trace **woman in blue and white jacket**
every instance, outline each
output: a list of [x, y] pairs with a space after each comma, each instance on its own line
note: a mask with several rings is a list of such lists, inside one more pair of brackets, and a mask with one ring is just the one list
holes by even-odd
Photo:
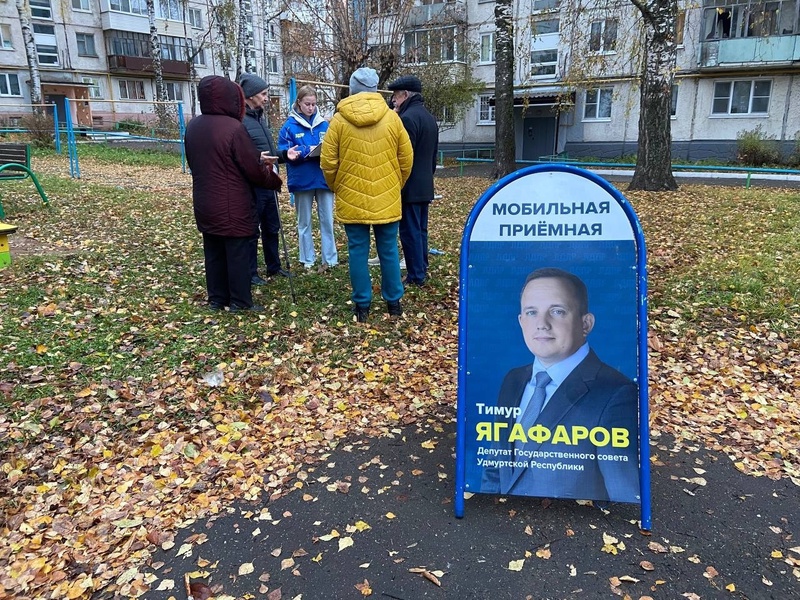
[[338, 255], [335, 242], [333, 223], [333, 209], [334, 195], [327, 185], [320, 164], [320, 159], [318, 151], [309, 156], [316, 147], [321, 144], [328, 128], [328, 122], [318, 113], [316, 90], [307, 84], [298, 90], [296, 100], [287, 120], [279, 133], [279, 150], [287, 150], [295, 147], [299, 154], [298, 159], [287, 161], [288, 190], [293, 194], [296, 207], [299, 244], [299, 259], [306, 269], [313, 269], [316, 259], [311, 227], [312, 221], [312, 204], [316, 197], [321, 236], [321, 270], [338, 265]]

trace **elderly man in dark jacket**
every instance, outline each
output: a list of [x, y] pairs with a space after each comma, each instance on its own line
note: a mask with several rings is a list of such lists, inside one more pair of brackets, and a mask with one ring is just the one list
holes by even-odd
[[405, 128], [409, 135], [414, 153], [413, 167], [410, 176], [402, 190], [402, 217], [399, 229], [399, 234], [407, 269], [406, 284], [423, 285], [427, 279], [428, 263], [428, 220], [429, 206], [434, 196], [434, 188], [433, 179], [436, 168], [438, 148], [438, 126], [435, 119], [423, 104], [421, 81], [416, 76], [408, 75], [398, 78], [387, 86], [393, 93], [392, 100]]
[[202, 114], [190, 120], [185, 137], [186, 157], [192, 173], [194, 213], [198, 229], [203, 235], [206, 278], [209, 307], [214, 310], [221, 310], [228, 305], [231, 311], [264, 309], [253, 304], [249, 268], [250, 242], [257, 230], [254, 186], [277, 190], [282, 182], [274, 171], [271, 160], [265, 159], [253, 143], [242, 123], [245, 110], [244, 94], [238, 85], [221, 76], [206, 76], [200, 82], [197, 90]]
[[[279, 153], [276, 147], [263, 111], [269, 99], [268, 85], [264, 79], [252, 73], [243, 73], [238, 81], [245, 95], [246, 110], [243, 122], [251, 138], [259, 150], [278, 157], [278, 162], [285, 162], [287, 158], [296, 159], [297, 152], [291, 149]], [[267, 278], [279, 275], [289, 277], [291, 273], [282, 267], [279, 252], [279, 236], [281, 224], [276, 195], [273, 190], [255, 187], [258, 224], [261, 238]], [[258, 233], [251, 242], [250, 268], [251, 284], [262, 285], [267, 282], [259, 276], [257, 268], [258, 258]]]

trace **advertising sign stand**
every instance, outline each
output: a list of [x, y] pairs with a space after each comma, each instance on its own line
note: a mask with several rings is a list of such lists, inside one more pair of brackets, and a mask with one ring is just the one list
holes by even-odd
[[497, 182], [482, 195], [468, 216], [461, 245], [455, 517], [464, 516], [466, 494], [480, 493], [640, 504], [642, 530], [651, 529], [647, 347], [647, 281], [644, 236], [633, 208], [618, 190], [591, 172], [567, 165], [556, 164], [523, 168]]

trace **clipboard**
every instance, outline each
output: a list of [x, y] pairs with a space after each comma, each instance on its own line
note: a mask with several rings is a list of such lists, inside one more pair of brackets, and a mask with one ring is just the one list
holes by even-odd
[[321, 150], [322, 144], [321, 142], [315, 146], [306, 156], [306, 158], [317, 157], [321, 156]]

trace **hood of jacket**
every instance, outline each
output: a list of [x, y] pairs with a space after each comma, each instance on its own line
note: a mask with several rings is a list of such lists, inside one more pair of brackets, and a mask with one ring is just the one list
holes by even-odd
[[293, 108], [289, 114], [289, 118], [295, 121], [304, 128], [313, 129], [326, 121], [320, 114], [318, 110], [312, 116], [310, 122], [307, 117]]
[[361, 92], [354, 95], [347, 97], [338, 104], [337, 109], [344, 119], [356, 127], [366, 127], [371, 126], [380, 121], [387, 112], [391, 110], [383, 97], [378, 92]]
[[198, 97], [202, 114], [209, 115], [225, 115], [241, 121], [244, 117], [246, 104], [241, 87], [224, 77], [220, 76], [205, 76], [200, 82], [198, 88]]

